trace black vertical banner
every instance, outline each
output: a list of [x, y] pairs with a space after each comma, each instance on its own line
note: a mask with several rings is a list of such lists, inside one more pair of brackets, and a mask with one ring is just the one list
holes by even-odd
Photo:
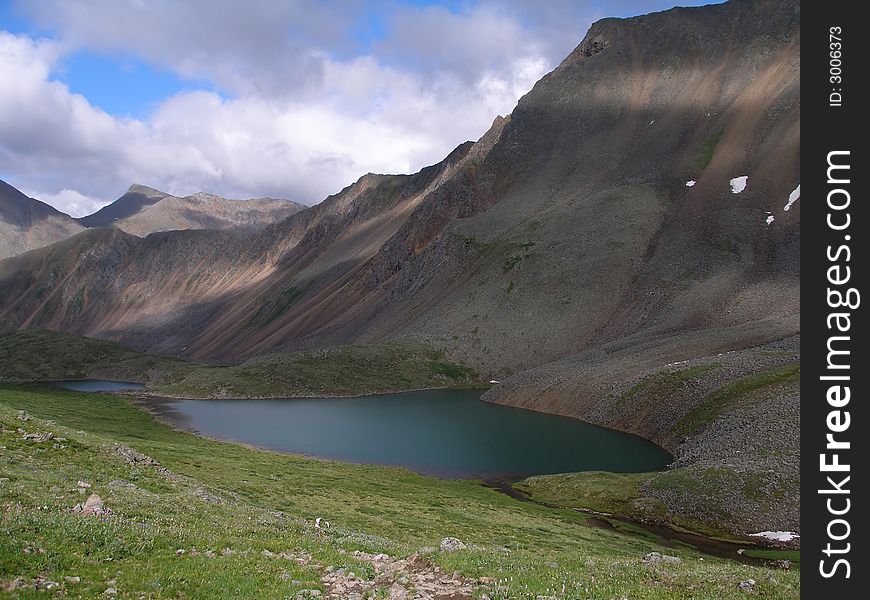
[[843, 0], [804, 3], [801, 30], [802, 77], [801, 236], [801, 322], [802, 338], [801, 423], [801, 585], [804, 598], [866, 598], [870, 591], [870, 565], [867, 561], [869, 540], [865, 525], [870, 477], [866, 466], [870, 445], [870, 414], [867, 409], [870, 368], [867, 358], [870, 347], [866, 322], [866, 275], [870, 267], [866, 238], [870, 233], [866, 179], [870, 178], [868, 142], [865, 46], [870, 36], [866, 23], [859, 16], [866, 3]]

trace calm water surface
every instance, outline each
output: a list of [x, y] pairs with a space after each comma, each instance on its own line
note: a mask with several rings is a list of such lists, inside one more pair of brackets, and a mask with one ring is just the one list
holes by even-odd
[[451, 477], [496, 477], [594, 470], [637, 472], [663, 469], [672, 459], [665, 450], [639, 437], [591, 425], [577, 420], [481, 402], [481, 390], [437, 390], [341, 399], [229, 400], [162, 400], [148, 404], [178, 426], [190, 428], [208, 436], [254, 444], [261, 447], [356, 463], [404, 466], [420, 473]]
[[110, 392], [134, 390], [144, 388], [143, 384], [131, 382], [110, 381], [102, 380], [69, 380], [67, 381], [59, 381], [53, 382], [56, 386], [73, 391], [92, 392]]

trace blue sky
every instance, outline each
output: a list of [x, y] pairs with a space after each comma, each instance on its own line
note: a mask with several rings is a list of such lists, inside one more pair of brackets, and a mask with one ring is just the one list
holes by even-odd
[[230, 196], [285, 196], [313, 204], [368, 171], [412, 171], [436, 161], [462, 141], [480, 137], [496, 114], [509, 113], [518, 98], [578, 44], [591, 22], [605, 16], [629, 16], [672, 7], [669, 0], [572, 1], [350, 0], [343, 2], [264, 0], [254, 3], [231, 0], [0, 0], [0, 76], [17, 83], [0, 91], [0, 178], [71, 213], [84, 213], [114, 199], [133, 181], [181, 194], [203, 189]]

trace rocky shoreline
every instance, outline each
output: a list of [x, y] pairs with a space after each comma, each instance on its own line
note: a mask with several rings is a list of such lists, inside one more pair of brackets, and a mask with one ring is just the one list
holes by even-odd
[[[712, 524], [728, 534], [745, 538], [761, 531], [800, 532], [799, 465], [800, 390], [799, 385], [800, 335], [751, 348], [674, 362], [631, 378], [599, 386], [600, 401], [581, 400], [573, 405], [538, 408], [643, 436], [673, 453], [674, 461], [667, 471], [652, 476], [641, 488], [642, 495], [664, 503], [667, 513], [664, 524], [672, 517], [700, 524]], [[529, 407], [524, 399], [543, 394], [571, 397], [580, 391], [557, 377], [558, 369], [548, 378], [542, 368], [531, 380], [526, 373], [483, 395], [486, 401]], [[799, 541], [770, 544], [797, 548]]]

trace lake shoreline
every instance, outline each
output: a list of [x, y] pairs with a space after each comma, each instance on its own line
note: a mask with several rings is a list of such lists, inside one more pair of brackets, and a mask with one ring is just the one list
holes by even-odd
[[[578, 420], [484, 402], [479, 389], [443, 389], [338, 398], [223, 399], [191, 400], [151, 396], [139, 393], [126, 393], [140, 406], [183, 429], [193, 429], [221, 439], [239, 440], [279, 451], [317, 456], [346, 462], [403, 466], [419, 473], [454, 479], [481, 479], [508, 474], [523, 477], [538, 474], [589, 470], [660, 471], [673, 460], [666, 450], [642, 437], [617, 431]], [[511, 446], [508, 440], [524, 436], [534, 449]]]
[[[337, 393], [295, 394], [297, 393], [265, 395], [213, 396], [175, 395], [157, 391], [137, 390], [137, 395], [149, 398], [172, 400], [196, 400], [200, 401], [223, 400], [286, 400], [335, 399], [341, 399], [358, 398], [372, 396], [382, 396], [414, 392], [446, 390], [488, 390], [493, 387], [487, 383], [478, 385], [456, 386], [437, 386], [406, 388], [391, 388], [374, 391], [367, 391], [345, 394]], [[117, 393], [128, 395], [133, 392], [122, 392]]]
[[[535, 474], [534, 472], [494, 477], [490, 474], [448, 474], [422, 471], [411, 466], [363, 460], [357, 461], [342, 457], [324, 456], [298, 450], [283, 449], [221, 435], [210, 435], [184, 422], [183, 416], [172, 408], [172, 403], [190, 400], [201, 402], [217, 401], [284, 400], [354, 399], [369, 396], [392, 396], [408, 392], [425, 391], [487, 389], [492, 387], [453, 386], [449, 387], [433, 387], [402, 391], [386, 391], [374, 394], [298, 396], [291, 397], [198, 398], [184, 398], [145, 393], [140, 390], [130, 390], [110, 393], [129, 398], [136, 407], [150, 414], [156, 421], [177, 431], [190, 433], [206, 439], [235, 444], [256, 450], [303, 457], [322, 461], [352, 464], [377, 464], [388, 467], [398, 468], [424, 476], [446, 479], [470, 481], [480, 481], [483, 485], [497, 490], [519, 501], [528, 501], [555, 509], [572, 509], [601, 518], [618, 520], [648, 529], [655, 528], [671, 532], [667, 537], [678, 538], [696, 536], [700, 539], [709, 540], [708, 545], [720, 544], [735, 551], [740, 546], [759, 548], [793, 549], [797, 544], [758, 543], [741, 535], [723, 538], [690, 529], [685, 529], [666, 520], [637, 518], [616, 510], [604, 512], [554, 504], [531, 497], [512, 485]], [[502, 405], [481, 399], [481, 401], [496, 406], [535, 413], [544, 412]], [[597, 425], [568, 415], [552, 415], [571, 421]], [[656, 442], [634, 432], [621, 432], [656, 444]], [[617, 427], [604, 427], [613, 431], [621, 431]], [[723, 556], [723, 549], [711, 553]]]
[[[377, 467], [398, 469], [422, 477], [460, 481], [478, 482], [482, 486], [510, 497], [518, 502], [527, 502], [554, 510], [571, 510], [590, 516], [589, 526], [616, 531], [639, 537], [655, 537], [666, 547], [677, 547], [682, 543], [691, 544], [705, 554], [752, 565], [766, 565], [770, 560], [749, 557], [738, 551], [742, 548], [786, 548], [794, 546], [760, 543], [756, 540], [740, 539], [723, 539], [688, 530], [682, 530], [666, 522], [635, 519], [628, 515], [567, 507], [540, 501], [512, 485], [525, 479], [531, 474], [507, 474], [476, 477], [449, 477], [419, 472], [407, 466], [378, 464]], [[206, 434], [195, 428], [187, 427], [167, 414], [175, 412], [168, 404], [179, 399], [165, 398], [166, 403], [154, 402], [155, 397], [124, 395], [139, 409], [148, 413], [160, 423], [180, 432], [223, 443], [228, 443], [258, 451], [300, 457], [318, 461], [360, 465], [364, 466], [368, 464], [319, 456], [302, 452], [281, 450], [248, 442]], [[647, 533], [634, 532], [625, 528], [623, 524], [642, 529]]]

